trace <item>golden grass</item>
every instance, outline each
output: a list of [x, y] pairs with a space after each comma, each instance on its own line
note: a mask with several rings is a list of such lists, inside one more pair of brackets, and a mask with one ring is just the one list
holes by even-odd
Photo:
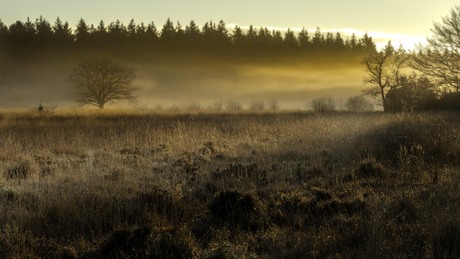
[[453, 257], [459, 256], [460, 215], [459, 174], [460, 142], [460, 119], [457, 114], [445, 113], [419, 114], [347, 113], [318, 114], [298, 112], [254, 113], [203, 112], [194, 114], [162, 111], [56, 111], [46, 113], [36, 113], [28, 111], [0, 111], [0, 254], [10, 257], [258, 257]]

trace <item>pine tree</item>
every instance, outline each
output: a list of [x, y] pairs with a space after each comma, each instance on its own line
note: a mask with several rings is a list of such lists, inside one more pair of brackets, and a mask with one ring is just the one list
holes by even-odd
[[322, 48], [325, 40], [323, 34], [322, 34], [320, 29], [319, 26], [315, 32], [314, 36], [312, 40], [312, 46], [317, 49]]
[[302, 29], [298, 36], [298, 41], [301, 48], [304, 49], [308, 48], [311, 44], [310, 39], [308, 32], [305, 28], [302, 28]]
[[126, 29], [129, 39], [131, 39], [131, 40], [136, 38], [137, 30], [138, 27], [136, 25], [134, 19], [131, 19], [129, 23], [126, 28]]
[[372, 53], [376, 52], [376, 46], [372, 39], [372, 37], [369, 37], [368, 33], [366, 32], [363, 37], [359, 40], [359, 44], [361, 45], [364, 52], [370, 54], [368, 53]]
[[17, 21], [9, 26], [9, 33], [7, 39], [7, 44], [14, 49], [18, 50], [25, 49], [29, 48], [34, 45], [36, 37], [35, 38], [36, 32], [35, 25], [31, 22], [29, 18], [27, 18], [27, 22], [23, 23], [21, 21]]
[[225, 43], [229, 42], [228, 30], [227, 30], [225, 22], [222, 20], [220, 20], [216, 30], [216, 35], [218, 42], [222, 44], [227, 44]]
[[184, 36], [185, 32], [180, 22], [177, 22], [175, 29], [176, 35], [176, 40], [175, 38], [176, 43], [178, 43], [184, 40]]
[[63, 23], [58, 16], [52, 28], [53, 33], [53, 37], [56, 44], [70, 44], [73, 40], [74, 34], [73, 36], [72, 31], [68, 23], [68, 22]]
[[235, 27], [232, 34], [231, 39], [234, 45], [237, 46], [241, 46], [245, 45], [246, 41], [246, 36], [243, 32], [241, 28], [239, 26], [235, 26]]
[[246, 34], [246, 37], [247, 39], [251, 44], [254, 43], [255, 40], [257, 36], [257, 32], [251, 24]]
[[337, 32], [335, 36], [334, 43], [334, 48], [337, 50], [343, 50], [345, 47], [345, 43], [339, 32]]
[[299, 44], [296, 37], [295, 36], [294, 32], [292, 30], [288, 29], [284, 36], [284, 44], [287, 48], [291, 48], [291, 49], [299, 46]]
[[257, 37], [257, 45], [259, 45], [261, 49], [266, 48], [267, 48], [273, 45], [273, 37], [271, 32], [265, 27], [266, 28], [261, 28], [258, 30]]
[[87, 25], [85, 21], [81, 18], [78, 23], [76, 27], [75, 34], [76, 39], [78, 43], [86, 43], [89, 39], [90, 35], [92, 32], [91, 28]]
[[358, 46], [357, 42], [356, 35], [353, 33], [349, 41], [348, 40], [348, 44], [347, 47], [352, 50], [356, 50], [357, 48], [357, 44]]
[[35, 21], [36, 34], [36, 38], [43, 44], [49, 44], [51, 40], [51, 38], [53, 34], [52, 28], [50, 24], [46, 19], [41, 16]]
[[166, 43], [170, 43], [174, 41], [176, 35], [176, 31], [174, 25], [170, 19], [168, 18], [166, 22], [163, 26], [160, 37], [163, 42]]
[[278, 48], [279, 47], [283, 45], [284, 41], [282, 34], [279, 30], [273, 30], [273, 45]]

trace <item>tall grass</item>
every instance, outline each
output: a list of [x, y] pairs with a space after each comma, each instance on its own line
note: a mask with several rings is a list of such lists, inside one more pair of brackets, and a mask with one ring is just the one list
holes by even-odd
[[460, 139], [460, 116], [450, 113], [403, 114], [361, 113], [341, 113], [323, 114], [292, 112], [266, 113], [195, 113], [102, 112], [86, 113], [56, 111], [52, 113], [0, 112], [0, 254], [6, 257], [285, 257], [293, 258], [318, 257], [440, 257], [455, 258], [460, 256], [460, 177], [459, 173]]

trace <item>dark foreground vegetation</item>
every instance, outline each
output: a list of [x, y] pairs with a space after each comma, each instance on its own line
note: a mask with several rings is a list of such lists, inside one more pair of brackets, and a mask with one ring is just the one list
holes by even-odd
[[311, 113], [219, 114], [59, 113], [51, 114], [0, 112], [0, 253], [2, 257], [117, 258], [338, 258], [458, 258], [460, 254], [460, 117], [453, 113], [392, 114], [374, 113], [345, 113], [315, 114]]

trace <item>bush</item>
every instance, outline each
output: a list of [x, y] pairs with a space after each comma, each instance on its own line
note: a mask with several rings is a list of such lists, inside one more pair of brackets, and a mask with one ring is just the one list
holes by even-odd
[[10, 179], [26, 179], [30, 176], [32, 169], [31, 171], [31, 166], [29, 162], [26, 160], [21, 160], [11, 167], [7, 169], [7, 178]]
[[245, 230], [256, 227], [253, 221], [255, 215], [256, 209], [256, 203], [253, 197], [249, 195], [244, 195], [237, 191], [225, 191], [219, 193], [210, 203], [208, 207], [211, 213], [211, 216], [219, 223], [224, 224], [228, 224], [230, 227], [235, 228], [240, 227]]
[[387, 175], [387, 174], [386, 170], [383, 165], [378, 162], [374, 159], [370, 158], [372, 159], [366, 159], [362, 161], [359, 165], [359, 168], [355, 171], [355, 176], [359, 178], [364, 178], [383, 177]]
[[318, 112], [324, 113], [325, 112], [330, 112], [335, 110], [335, 103], [331, 97], [320, 97], [315, 99], [314, 99], [310, 102], [311, 108], [312, 106], [313, 111]]

